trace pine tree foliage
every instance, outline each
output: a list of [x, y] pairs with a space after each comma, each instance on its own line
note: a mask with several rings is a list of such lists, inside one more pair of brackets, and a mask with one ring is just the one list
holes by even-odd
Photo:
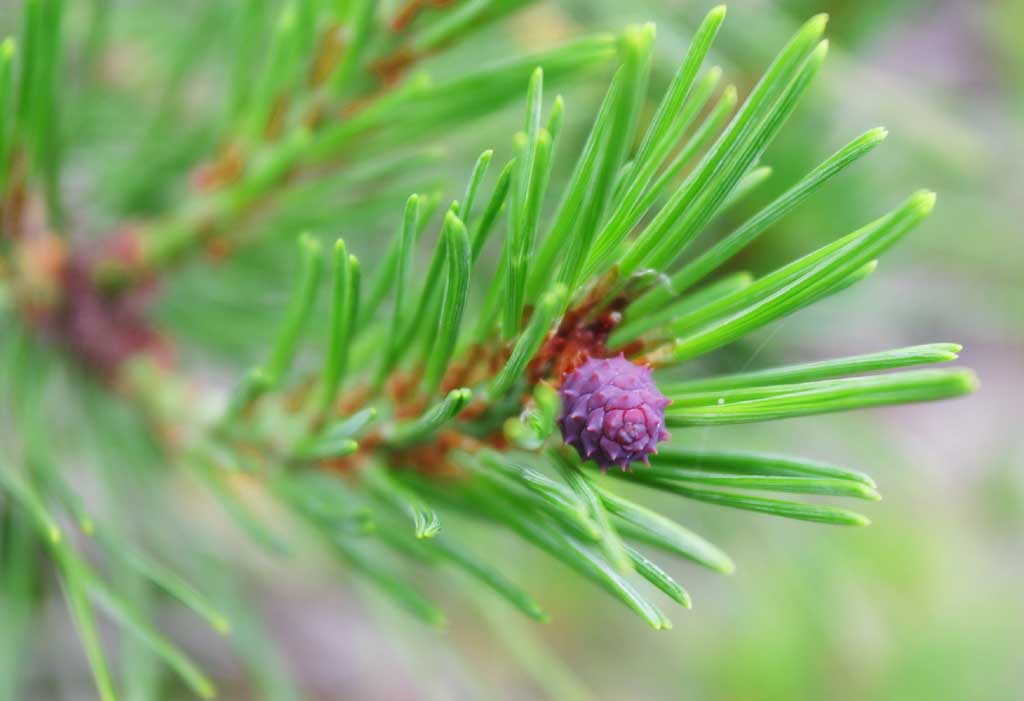
[[[646, 110], [655, 28], [643, 24], [433, 82], [414, 65], [525, 4], [522, 0], [473, 0], [448, 6], [413, 3], [386, 19], [371, 0], [293, 0], [271, 19], [261, 1], [242, 3], [224, 105], [197, 141], [216, 144], [195, 173], [196, 191], [150, 213], [169, 176], [194, 164], [167, 162], [161, 127], [174, 121], [171, 98], [163, 102], [138, 151], [153, 167], [112, 168], [106, 187], [121, 194], [116, 210], [144, 223], [100, 242], [72, 237], [76, 217], [59, 186], [68, 125], [61, 126], [62, 1], [28, 0], [21, 39], [0, 44], [0, 175], [5, 189], [0, 274], [4, 444], [0, 459], [0, 587], [3, 661], [22, 653], [43, 588], [60, 585], [103, 700], [155, 685], [141, 660], [157, 658], [200, 698], [213, 697], [213, 683], [154, 621], [155, 597], [169, 595], [221, 633], [257, 624], [243, 597], [225, 595], [233, 570], [206, 542], [167, 485], [187, 478], [190, 498], [219, 507], [228, 522], [278, 559], [316, 546], [427, 625], [444, 626], [445, 615], [410, 575], [409, 564], [465, 574], [491, 596], [542, 622], [551, 614], [517, 582], [515, 564], [476, 549], [463, 532], [470, 520], [511, 532], [575, 574], [603, 589], [656, 630], [672, 627], [659, 596], [689, 609], [691, 596], [657, 561], [678, 556], [720, 573], [733, 572], [730, 556], [683, 525], [620, 492], [624, 483], [719, 506], [827, 524], [867, 525], [865, 515], [800, 496], [877, 500], [876, 484], [863, 473], [800, 457], [689, 446], [687, 427], [776, 420], [850, 409], [954, 397], [974, 389], [970, 370], [914, 368], [955, 359], [960, 346], [940, 343], [726, 375], [701, 376], [697, 359], [869, 277], [882, 254], [930, 215], [936, 196], [914, 191], [861, 227], [774, 271], [758, 276], [722, 267], [808, 197], [880, 144], [887, 132], [874, 128], [855, 138], [733, 230], [721, 232], [719, 214], [771, 177], [762, 156], [815, 79], [826, 57], [825, 16], [812, 17], [781, 49], [745, 100], [705, 61], [726, 9], [708, 13], [653, 113]], [[603, 474], [562, 443], [556, 423], [561, 375], [585, 357], [619, 355], [655, 367], [674, 437], [645, 467]], [[483, 151], [456, 202], [427, 187], [402, 200], [388, 185], [431, 165], [404, 147], [450, 131], [517, 98], [525, 86], [524, 119], [505, 164]], [[225, 397], [185, 375], [158, 326], [163, 320], [191, 346], [245, 349], [254, 362]], [[265, 314], [255, 330], [202, 308], [203, 295], [231, 293], [238, 304], [280, 284], [281, 237], [297, 240], [297, 266], [287, 303], [269, 305], [278, 325], [269, 339]], [[566, 106], [544, 88], [611, 65], [615, 70], [579, 153], [561, 143]], [[383, 213], [367, 193], [375, 188], [399, 216], [393, 238], [364, 266], [343, 240], [323, 244], [342, 196], [350, 231]], [[267, 689], [289, 688], [251, 630], [232, 644]], [[98, 630], [99, 610], [116, 622], [126, 640], [119, 681]], [[160, 320], [142, 303], [156, 279], [169, 284]], [[212, 8], [194, 29], [199, 42], [225, 20]], [[239, 262], [212, 276], [204, 251]], [[16, 669], [2, 669], [0, 697], [16, 692]], [[183, 76], [197, 59], [185, 48], [175, 65]], [[551, 176], [558, 162], [573, 164], [565, 183]]]

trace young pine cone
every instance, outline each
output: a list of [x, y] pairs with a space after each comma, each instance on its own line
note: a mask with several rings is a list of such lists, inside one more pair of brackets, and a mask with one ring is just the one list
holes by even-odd
[[638, 459], [649, 465], [649, 455], [655, 452], [657, 443], [670, 437], [665, 430], [664, 409], [670, 402], [658, 389], [653, 381], [650, 368], [632, 363], [621, 354], [617, 357], [606, 359], [589, 359], [574, 371], [564, 376], [561, 388], [562, 410], [559, 423], [565, 443], [573, 446], [584, 460], [591, 459], [604, 470], [615, 463], [624, 469]]

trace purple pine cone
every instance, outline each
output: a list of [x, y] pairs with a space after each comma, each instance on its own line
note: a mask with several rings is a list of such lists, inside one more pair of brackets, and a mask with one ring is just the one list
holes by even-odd
[[593, 459], [603, 470], [615, 463], [625, 470], [632, 462], [640, 460], [649, 465], [649, 455], [655, 452], [657, 443], [670, 437], [665, 430], [664, 409], [671, 402], [658, 389], [651, 376], [651, 368], [631, 363], [621, 353], [618, 357], [606, 359], [589, 359], [574, 371], [565, 375], [559, 392], [562, 400], [562, 410], [559, 423], [565, 443], [573, 445], [583, 459]]

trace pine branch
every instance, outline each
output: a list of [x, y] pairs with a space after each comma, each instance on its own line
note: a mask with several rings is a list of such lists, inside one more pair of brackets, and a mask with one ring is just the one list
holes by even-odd
[[[442, 627], [447, 619], [400, 564], [452, 565], [488, 593], [535, 620], [548, 619], [540, 603], [507, 577], [498, 558], [463, 545], [454, 513], [512, 532], [618, 599], [655, 630], [671, 628], [670, 619], [635, 587], [639, 578], [688, 609], [687, 591], [638, 546], [652, 547], [726, 574], [735, 569], [727, 554], [674, 520], [617, 493], [622, 481], [733, 509], [838, 525], [868, 525], [868, 518], [836, 506], [762, 496], [761, 492], [878, 500], [874, 481], [859, 472], [806, 459], [717, 450], [654, 449], [666, 425], [685, 438], [687, 427], [753, 422], [960, 396], [977, 386], [970, 370], [901, 369], [955, 359], [959, 345], [936, 344], [671, 383], [664, 373], [868, 278], [882, 254], [931, 214], [935, 194], [919, 190], [890, 212], [764, 276], [716, 271], [813, 193], [881, 143], [886, 131], [874, 128], [850, 142], [698, 256], [677, 263], [725, 210], [750, 195], [772, 172], [760, 159], [805, 95], [828, 53], [823, 15], [798, 29], [727, 124], [739, 98], [733, 85], [719, 90], [721, 70], [701, 68], [726, 13], [721, 6], [708, 13], [648, 124], [644, 125], [655, 29], [644, 24], [482, 68], [440, 83], [405, 74], [414, 63], [524, 4], [519, 0], [482, 0], [448, 8], [409, 8], [386, 24], [375, 3], [287, 3], [266, 35], [256, 2], [243, 11], [239, 31], [267, 39], [264, 62], [243, 41], [236, 47], [232, 88], [219, 134], [222, 150], [203, 173], [203, 192], [144, 226], [145, 236], [93, 257], [53, 236], [22, 242], [23, 194], [30, 189], [48, 206], [48, 224], [62, 230], [57, 112], [62, 3], [34, 0], [27, 5], [23, 57], [16, 66], [12, 41], [0, 44], [0, 106], [0, 172], [4, 198], [3, 296], [20, 318], [3, 313], [4, 377], [15, 378], [5, 405], [19, 438], [0, 468], [1, 517], [12, 520], [19, 547], [4, 555], [4, 590], [26, 599], [24, 578], [42, 579], [42, 567], [25, 553], [38, 543], [55, 563], [102, 699], [115, 696], [93, 609], [97, 604], [202, 697], [213, 695], [213, 684], [179, 648], [156, 629], [138, 598], [80, 554], [70, 522], [144, 586], [164, 590], [223, 633], [229, 628], [221, 606], [189, 579], [89, 508], [63, 476], [65, 455], [46, 440], [47, 385], [70, 357], [110, 350], [107, 371], [148, 424], [160, 461], [189, 476], [242, 532], [276, 556], [305, 546], [260, 507], [282, 508], [323, 550], [427, 625]], [[333, 244], [327, 306], [319, 305], [324, 246], [315, 234], [298, 235], [299, 271], [275, 334], [260, 348], [258, 334], [243, 340], [258, 359], [225, 396], [204, 393], [198, 405], [188, 397], [189, 378], [169, 363], [152, 363], [160, 347], [150, 319], [135, 314], [138, 286], [220, 238], [243, 244], [247, 223], [286, 197], [299, 178], [332, 177], [344, 166], [352, 188], [385, 172], [384, 155], [493, 111], [525, 86], [525, 123], [510, 141], [513, 154], [486, 193], [491, 150], [484, 151], [469, 172], [461, 204], [421, 190], [409, 196], [394, 238], [363, 266], [340, 239]], [[545, 87], [614, 61], [618, 66], [564, 187], [554, 175], [565, 108], [560, 96], [546, 108]], [[128, 431], [86, 410], [80, 423], [113, 449]], [[49, 255], [68, 261], [66, 277], [24, 264]], [[255, 265], [222, 275], [251, 273], [260, 289], [280, 282]], [[434, 250], [425, 271], [418, 264], [417, 247], [423, 238]], [[651, 445], [634, 451], [641, 425]], [[233, 321], [196, 313], [213, 327]], [[37, 337], [62, 350], [51, 357]]]

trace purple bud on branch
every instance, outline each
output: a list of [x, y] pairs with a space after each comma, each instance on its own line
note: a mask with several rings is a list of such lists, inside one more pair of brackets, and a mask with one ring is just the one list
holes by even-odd
[[650, 368], [630, 362], [621, 354], [616, 358], [600, 359], [591, 358], [572, 372], [564, 375], [560, 392], [562, 407], [559, 424], [565, 443], [573, 446], [584, 460], [591, 459], [604, 469], [616, 463], [624, 470], [633, 462], [640, 460], [649, 465], [649, 455], [656, 452], [657, 443], [670, 437], [665, 430], [664, 409], [671, 402], [658, 389], [652, 378]]

